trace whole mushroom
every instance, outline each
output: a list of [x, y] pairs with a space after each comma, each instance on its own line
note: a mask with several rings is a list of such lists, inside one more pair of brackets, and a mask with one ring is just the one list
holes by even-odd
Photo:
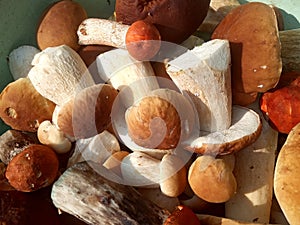
[[154, 24], [158, 29], [162, 37], [162, 40], [171, 42], [180, 43], [194, 33], [203, 21], [207, 14], [209, 7], [210, 0], [168, 0], [156, 1], [152, 0], [148, 1], [137, 0], [139, 1], [131, 0], [117, 0], [115, 8], [117, 21], [129, 25], [138, 20], [144, 20]]

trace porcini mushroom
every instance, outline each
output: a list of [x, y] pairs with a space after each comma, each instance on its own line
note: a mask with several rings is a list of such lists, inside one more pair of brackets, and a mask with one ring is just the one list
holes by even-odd
[[232, 172], [232, 168], [227, 165], [223, 159], [217, 159], [212, 156], [207, 155], [203, 155], [198, 157], [194, 162], [189, 169], [188, 176], [188, 180], [191, 187], [195, 194], [204, 200], [208, 202], [217, 203], [225, 202], [229, 200], [235, 193], [237, 188], [237, 183], [235, 178]]
[[191, 0], [183, 1], [172, 0], [154, 1], [149, 1], [145, 2], [140, 0], [138, 1], [117, 0], [115, 9], [116, 13], [116, 21], [129, 25], [138, 20], [144, 20], [156, 25], [162, 37], [162, 40], [170, 42], [180, 43], [194, 33], [206, 17], [209, 6], [209, 0], [203, 0], [195, 1]]
[[[268, 4], [257, 2], [253, 2], [241, 5], [232, 10], [221, 22], [216, 28], [212, 35], [212, 39], [224, 39], [229, 40], [231, 49], [232, 69], [232, 80], [233, 104], [248, 105], [256, 100], [256, 93], [264, 92], [272, 88], [277, 84], [280, 77], [282, 68], [281, 53], [281, 49], [276, 15], [273, 9]], [[247, 99], [242, 96], [253, 96]]]
[[65, 153], [71, 150], [72, 144], [70, 140], [66, 137], [65, 137], [64, 133], [48, 120], [44, 120], [40, 125], [37, 131], [38, 141], [39, 139], [40, 143], [44, 144], [50, 147], [58, 153]]
[[38, 128], [40, 123], [45, 120], [51, 120], [55, 105], [54, 103], [45, 98], [38, 92], [36, 90], [28, 78], [19, 78], [19, 79], [8, 84], [0, 94], [0, 116], [3, 121], [13, 129], [19, 130], [21, 131], [36, 132]]

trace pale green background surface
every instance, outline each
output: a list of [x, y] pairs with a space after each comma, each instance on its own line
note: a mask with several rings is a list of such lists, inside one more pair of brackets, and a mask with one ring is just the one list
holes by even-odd
[[[7, 56], [12, 50], [22, 45], [32, 45], [36, 46], [35, 35], [38, 22], [42, 12], [52, 3], [57, 1], [55, 0], [0, 0], [0, 91], [12, 80], [7, 63]], [[300, 28], [300, 0], [261, 0], [261, 2], [274, 5], [281, 9], [284, 19], [285, 28], [288, 29]], [[77, 0], [87, 11], [89, 17], [96, 17], [107, 18], [113, 13], [115, 0]], [[8, 128], [0, 119], [0, 134]], [[240, 0], [241, 3], [252, 2], [254, 1], [248, 1]]]

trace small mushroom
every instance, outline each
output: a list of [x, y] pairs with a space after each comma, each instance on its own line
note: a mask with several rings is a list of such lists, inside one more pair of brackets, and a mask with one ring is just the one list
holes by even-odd
[[217, 159], [212, 156], [207, 155], [203, 155], [198, 157], [194, 162], [189, 169], [188, 176], [188, 180], [191, 187], [195, 194], [205, 201], [213, 203], [220, 203], [228, 201], [235, 193], [237, 188], [237, 183], [235, 178], [232, 172], [232, 168], [227, 165], [223, 159]]
[[65, 136], [63, 132], [59, 130], [56, 126], [52, 124], [49, 120], [44, 120], [40, 125], [37, 131], [38, 140], [43, 144], [44, 144], [52, 148], [57, 153], [65, 153], [71, 150], [72, 144], [70, 140], [66, 137]]
[[13, 158], [9, 163], [7, 167], [5, 175], [11, 185], [17, 190], [24, 192], [30, 192], [35, 191], [48, 186], [54, 182], [58, 175], [59, 163], [58, 159], [54, 151], [49, 147], [44, 145], [36, 144], [28, 146], [20, 153]]

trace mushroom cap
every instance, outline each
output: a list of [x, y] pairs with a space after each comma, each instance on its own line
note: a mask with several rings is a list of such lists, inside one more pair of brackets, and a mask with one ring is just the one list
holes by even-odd
[[55, 3], [48, 7], [44, 13], [39, 24], [37, 32], [37, 44], [41, 50], [51, 47], [62, 45], [64, 44], [67, 45], [76, 51], [80, 48], [80, 45], [78, 44], [77, 29], [80, 24], [83, 20], [87, 18], [87, 13], [81, 5], [76, 2], [67, 0], [63, 0]]
[[153, 0], [147, 1], [137, 0], [139, 1], [131, 0], [117, 0], [115, 8], [117, 21], [129, 25], [138, 20], [144, 20], [153, 23], [158, 29], [161, 35], [163, 41], [167, 41], [171, 42], [180, 43], [194, 33], [203, 21], [207, 14], [209, 6], [210, 0], [187, 0], [183, 1], [177, 0], [165, 0], [157, 1]]
[[228, 201], [235, 193], [237, 188], [236, 180], [232, 172], [232, 168], [227, 165], [225, 161], [221, 159], [217, 159], [211, 156], [207, 155], [203, 155], [198, 157], [194, 162], [189, 169], [188, 176], [188, 180], [191, 187], [195, 194], [205, 201], [215, 203], [220, 203]]
[[274, 176], [274, 192], [280, 206], [286, 218], [290, 224], [297, 224], [300, 220], [300, 216], [299, 212], [300, 208], [300, 194], [299, 190], [300, 178], [300, 163], [299, 165], [300, 157], [300, 123], [293, 128], [289, 134], [285, 143], [281, 149], [279, 153], [278, 158], [276, 164]]
[[134, 105], [127, 109], [125, 116], [127, 126], [129, 135], [135, 143], [143, 147], [148, 148], [167, 149], [171, 149], [176, 147], [180, 139], [181, 131], [181, 122], [180, 117], [175, 107], [168, 101], [158, 96], [147, 96], [144, 97]]
[[203, 154], [222, 155], [231, 153], [236, 152], [251, 144], [256, 141], [259, 136], [261, 132], [262, 128], [261, 120], [259, 114], [252, 110], [245, 107], [239, 106], [233, 106], [232, 115], [232, 125], [226, 130], [221, 131], [217, 132], [209, 133], [207, 135], [203, 135], [193, 141], [186, 149], [191, 150], [197, 153]]
[[40, 123], [45, 120], [51, 120], [55, 105], [54, 103], [45, 98], [37, 92], [31, 82], [28, 78], [19, 78], [19, 79], [7, 85], [4, 89], [0, 95], [0, 118], [8, 125], [13, 129], [19, 130], [21, 131], [36, 132]]
[[176, 207], [176, 208], [166, 220], [164, 223], [164, 225], [180, 225], [184, 224], [195, 225], [200, 225], [200, 222], [198, 218], [194, 212], [188, 207], [183, 205], [180, 205]]
[[57, 177], [58, 173], [59, 164], [58, 159], [54, 151], [50, 147], [43, 145], [38, 144], [34, 144], [29, 146], [20, 153], [13, 158], [8, 165], [6, 171], [6, 177], [11, 185], [16, 189], [20, 191], [27, 192], [35, 191], [41, 188], [51, 185]]
[[240, 94], [258, 92], [264, 92], [272, 88], [278, 83], [281, 73], [282, 68], [281, 53], [281, 48], [276, 16], [274, 10], [267, 4], [256, 2], [252, 2], [237, 7], [230, 12], [220, 23], [214, 31], [212, 35], [212, 39], [226, 39], [230, 41], [232, 60], [232, 78], [233, 100], [234, 104], [243, 104], [243, 98], [236, 99]]
[[58, 115], [57, 120], [57, 124], [60, 129], [65, 133], [77, 139], [84, 138], [88, 138], [94, 136], [99, 133], [109, 128], [111, 121], [111, 111], [114, 100], [118, 94], [118, 91], [108, 84], [98, 84], [84, 89], [77, 94], [74, 99], [69, 100], [68, 102], [61, 106]]

